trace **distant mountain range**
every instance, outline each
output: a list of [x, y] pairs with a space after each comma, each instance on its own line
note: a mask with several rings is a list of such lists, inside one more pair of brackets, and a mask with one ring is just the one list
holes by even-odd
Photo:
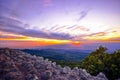
[[67, 50], [69, 49], [23, 49], [22, 51], [29, 53], [33, 55], [42, 56], [51, 60], [59, 60], [74, 61], [79, 61], [83, 59], [89, 55], [91, 51], [89, 50], [85, 50], [71, 49]]
[[105, 43], [98, 42], [100, 43], [96, 43], [82, 44], [78, 45], [70, 44], [59, 44], [55, 45], [43, 46], [34, 47], [31, 49], [69, 49], [69, 50], [73, 49], [77, 50], [75, 49], [80, 50], [82, 50], [83, 53], [84, 51], [88, 50], [88, 52], [92, 52], [93, 51], [97, 49], [95, 48], [99, 48], [97, 47], [101, 45], [108, 48], [108, 52], [112, 53], [117, 50], [119, 50], [119, 46], [120, 44], [116, 43], [107, 43], [103, 42]]

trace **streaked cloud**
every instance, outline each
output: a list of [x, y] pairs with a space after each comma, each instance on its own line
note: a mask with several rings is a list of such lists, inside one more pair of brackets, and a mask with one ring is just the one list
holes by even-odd
[[[33, 45], [37, 45], [40, 42], [39, 46], [44, 41], [44, 45], [51, 44], [60, 44], [65, 43], [65, 44], [70, 42], [73, 41], [73, 43], [78, 41], [78, 43], [81, 42], [87, 43], [88, 42], [104, 42], [102, 41], [111, 42], [119, 42], [120, 36], [120, 18], [119, 13], [120, 15], [119, 3], [120, 1], [116, 0], [107, 1], [103, 0], [92, 2], [93, 1], [89, 1], [73, 0], [75, 1], [69, 0], [20, 0], [16, 0], [12, 1], [8, 0], [4, 0], [0, 1], [0, 41], [9, 41], [11, 44], [15, 43], [11, 41], [17, 41], [21, 43], [23, 43], [20, 41], [26, 41], [27, 45], [30, 42], [32, 47], [32, 42], [38, 41]], [[27, 41], [31, 41], [29, 42], [27, 44]], [[3, 43], [1, 42], [0, 42], [2, 45]], [[4, 45], [8, 44], [4, 43]]]
[[85, 39], [90, 40], [104, 41], [108, 41], [111, 42], [111, 41], [115, 42], [119, 42], [120, 36], [120, 34], [119, 29], [116, 31], [109, 31], [109, 30], [105, 32], [94, 33], [94, 34], [84, 36]]
[[37, 37], [44, 38], [59, 39], [71, 39], [71, 36], [68, 34], [62, 34], [51, 32], [49, 33], [45, 31], [39, 30], [29, 29], [29, 24], [25, 24], [20, 21], [18, 21], [18, 20], [5, 17], [1, 17], [0, 24], [0, 28], [1, 26], [0, 31], [8, 32], [12, 33], [19, 34], [27, 36]]
[[79, 13], [80, 17], [76, 20], [78, 21], [82, 20], [85, 16], [86, 17], [89, 11], [89, 10], [85, 11], [82, 11]]
[[[8, 34], [11, 33], [13, 34], [26, 36], [39, 38], [54, 39], [69, 40], [74, 40], [72, 41], [76, 40], [80, 41], [84, 40], [88, 41], [89, 40], [99, 40], [97, 41], [104, 40], [117, 40], [115, 39], [120, 37], [120, 32], [118, 27], [113, 28], [104, 32], [91, 33], [89, 28], [87, 28], [83, 26], [76, 25], [70, 26], [61, 26], [57, 25], [51, 28], [47, 29], [40, 29], [38, 30], [30, 28], [30, 25], [21, 21], [19, 20], [21, 19], [18, 19], [11, 17], [0, 16], [1, 17], [0, 22], [0, 28], [1, 26], [0, 31], [3, 32], [8, 32]], [[12, 38], [16, 38], [9, 35], [6, 35]], [[0, 36], [1, 38], [4, 37], [5, 39], [5, 34], [4, 36]], [[8, 39], [7, 36], [6, 38]], [[23, 38], [22, 36], [21, 38]], [[19, 38], [20, 40], [20, 37]]]
[[99, 33], [94, 33], [89, 36], [96, 37], [105, 36], [107, 34], [104, 32], [97, 32]]

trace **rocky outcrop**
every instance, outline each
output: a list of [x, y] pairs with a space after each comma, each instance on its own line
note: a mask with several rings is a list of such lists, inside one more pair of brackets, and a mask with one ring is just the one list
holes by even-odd
[[31, 56], [33, 55], [28, 54], [18, 50], [16, 50], [5, 48], [1, 48], [0, 51], [0, 80], [107, 80], [107, 79], [103, 73], [101, 73], [96, 76], [92, 76], [83, 69], [80, 69], [76, 67], [73, 69], [71, 69], [71, 68], [67, 66], [63, 68], [59, 65], [55, 65], [57, 64], [54, 62], [52, 62], [47, 59], [43, 59], [43, 57]]

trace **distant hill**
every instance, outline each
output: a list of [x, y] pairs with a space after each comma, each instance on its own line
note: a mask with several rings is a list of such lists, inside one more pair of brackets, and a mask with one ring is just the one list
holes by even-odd
[[113, 43], [99, 42], [97, 43], [93, 43], [85, 44], [81, 44], [76, 46], [72, 44], [59, 44], [55, 45], [43, 46], [33, 47], [33, 49], [69, 49], [67, 50], [75, 49], [80, 50], [81, 48], [82, 51], [86, 50], [93, 51], [99, 46], [101, 45], [106, 47], [110, 50], [108, 50], [109, 53], [113, 53], [115, 51], [119, 49], [119, 45], [120, 45], [119, 43], [114, 43], [113, 41]]
[[33, 55], [42, 56], [51, 60], [58, 60], [73, 61], [79, 61], [83, 59], [88, 56], [91, 51], [89, 50], [85, 50], [71, 49], [42, 49], [38, 50], [34, 49], [24, 49], [21, 51], [29, 53]]

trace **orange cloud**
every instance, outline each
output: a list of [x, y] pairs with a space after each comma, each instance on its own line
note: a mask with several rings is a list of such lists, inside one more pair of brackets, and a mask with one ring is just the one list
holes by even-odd
[[[40, 38], [27, 36], [12, 34], [2, 33], [0, 37], [0, 41], [3, 41], [4, 42], [5, 40], [5, 43], [2, 43], [0, 42], [1, 46], [2, 44], [4, 48], [4, 44], [5, 45], [9, 47], [24, 48], [30, 47], [45, 46], [51, 45], [62, 44], [66, 44], [72, 42], [69, 40], [62, 40], [52, 39]], [[3, 36], [5, 37], [2, 37]]]
[[98, 33], [93, 34], [90, 36], [96, 37], [105, 36], [107, 34], [104, 32], [100, 32]]
[[2, 34], [2, 32], [0, 32], [0, 37]]
[[76, 24], [75, 28], [72, 29], [74, 30], [85, 31], [89, 31], [89, 29], [82, 26], [77, 26]]
[[24, 37], [19, 37], [9, 38], [11, 37], [5, 38], [0, 38], [0, 40], [4, 41], [2, 40], [9, 41], [38, 41], [39, 43], [39, 41], [52, 43], [55, 44], [59, 44], [68, 43], [72, 41], [66, 40], [60, 40], [52, 39], [38, 38], [32, 37], [22, 36]]
[[[85, 39], [89, 40], [92, 41], [90, 40], [97, 41], [101, 41], [114, 42], [120, 42], [120, 34], [119, 34], [115, 31], [116, 32], [104, 33], [98, 33], [91, 36], [85, 36]], [[117, 34], [116, 35], [116, 33], [117, 33]]]
[[39, 41], [3, 41], [0, 43], [2, 47], [6, 47], [15, 48], [27, 48], [40, 47], [44, 46], [53, 45], [53, 44], [49, 42]]

